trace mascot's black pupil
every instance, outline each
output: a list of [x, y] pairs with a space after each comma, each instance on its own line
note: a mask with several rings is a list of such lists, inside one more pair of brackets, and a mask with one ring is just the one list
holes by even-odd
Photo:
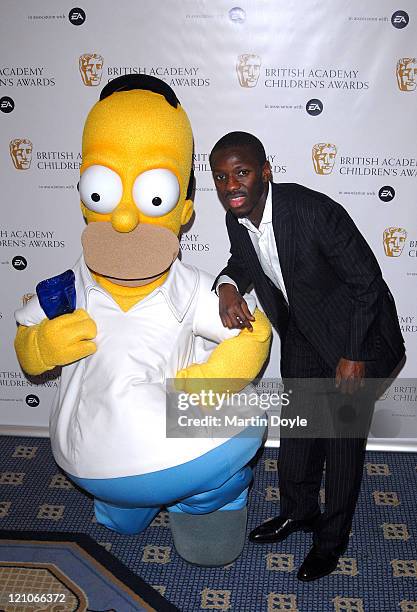
[[96, 202], [100, 201], [100, 195], [97, 193], [92, 193], [91, 196], [92, 201]]
[[157, 206], [161, 205], [162, 201], [163, 200], [159, 197], [154, 197], [152, 200], [152, 204], [156, 206]]

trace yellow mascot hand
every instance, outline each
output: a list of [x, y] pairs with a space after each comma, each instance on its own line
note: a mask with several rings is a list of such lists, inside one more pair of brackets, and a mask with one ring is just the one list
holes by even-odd
[[97, 336], [97, 328], [95, 323], [84, 309], [77, 309], [73, 313], [63, 315], [51, 320], [45, 319], [40, 324], [27, 327], [23, 325], [19, 326], [15, 340], [15, 347], [18, 358], [23, 370], [32, 375], [38, 375], [57, 366], [63, 366], [93, 354], [97, 349], [96, 345], [92, 340]]
[[245, 328], [235, 337], [223, 341], [215, 348], [206, 362], [201, 364], [193, 364], [179, 371], [176, 377], [175, 386], [178, 391], [184, 391], [190, 393], [197, 393], [204, 389], [211, 389], [217, 392], [224, 392], [228, 390], [232, 392], [239, 392], [254, 379], [260, 371], [268, 355], [271, 337], [271, 325], [265, 314], [256, 308], [254, 314], [255, 319], [252, 333]]

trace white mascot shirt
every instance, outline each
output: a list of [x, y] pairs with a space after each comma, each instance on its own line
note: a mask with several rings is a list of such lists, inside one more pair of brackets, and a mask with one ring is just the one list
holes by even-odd
[[[190, 461], [226, 442], [225, 438], [166, 438], [166, 379], [175, 377], [178, 371], [196, 361], [196, 342], [200, 337], [217, 343], [240, 333], [223, 327], [218, 312], [218, 297], [210, 290], [214, 280], [209, 274], [175, 260], [166, 281], [127, 312], [123, 311], [106, 291], [95, 282], [81, 256], [74, 269], [76, 284], [77, 308], [84, 308], [97, 324], [97, 353], [62, 368], [61, 382], [54, 401], [50, 422], [50, 433], [53, 453], [58, 464], [68, 473], [81, 478], [112, 478], [144, 474], [164, 469]], [[38, 324], [46, 317], [36, 296], [15, 313], [17, 322], [26, 326]], [[247, 296], [252, 311], [255, 307], [254, 298]]]

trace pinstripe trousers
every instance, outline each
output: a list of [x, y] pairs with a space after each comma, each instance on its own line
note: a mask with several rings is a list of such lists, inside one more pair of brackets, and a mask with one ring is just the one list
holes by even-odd
[[[289, 518], [301, 520], [316, 517], [313, 541], [320, 551], [341, 554], [347, 547], [352, 520], [361, 485], [366, 441], [366, 434], [361, 437], [314, 437], [314, 433], [301, 438], [283, 435], [281, 427], [281, 438], [279, 454], [278, 470], [280, 494], [280, 515]], [[284, 385], [287, 379], [318, 379], [323, 378], [334, 379], [335, 373], [322, 359], [314, 348], [290, 321], [281, 357], [281, 368]], [[319, 494], [324, 467], [325, 465], [325, 510], [320, 515]], [[294, 416], [298, 409], [290, 404], [288, 408], [282, 410], [281, 417]]]

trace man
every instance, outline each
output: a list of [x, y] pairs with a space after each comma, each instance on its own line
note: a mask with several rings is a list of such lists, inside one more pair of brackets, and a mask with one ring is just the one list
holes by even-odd
[[[281, 373], [284, 379], [332, 379], [339, 392], [358, 395], [366, 377], [387, 377], [404, 356], [404, 345], [397, 319], [395, 305], [373, 253], [345, 210], [325, 195], [296, 184], [274, 184], [263, 146], [257, 138], [245, 132], [232, 132], [220, 139], [211, 151], [210, 162], [218, 197], [227, 210], [226, 223], [231, 244], [231, 258], [214, 283], [220, 298], [220, 316], [225, 327], [251, 327], [252, 318], [242, 295], [252, 282], [266, 313], [281, 336]], [[347, 546], [351, 524], [361, 482], [366, 439], [365, 434], [361, 437], [308, 437], [301, 439], [281, 437], [279, 468], [281, 515], [252, 530], [250, 540], [256, 543], [280, 542], [295, 530], [313, 531], [313, 546], [299, 570], [298, 578], [306, 582], [330, 574], [336, 567], [338, 559]], [[319, 510], [318, 497], [324, 463], [326, 462], [326, 509], [322, 515]]]

